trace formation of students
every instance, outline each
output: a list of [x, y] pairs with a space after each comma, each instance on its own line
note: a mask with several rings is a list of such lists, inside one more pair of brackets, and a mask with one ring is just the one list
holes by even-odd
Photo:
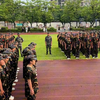
[[19, 42], [15, 41], [15, 37], [12, 33], [10, 34], [0, 34], [0, 100], [10, 100], [8, 99], [12, 96], [11, 95], [13, 88], [12, 88], [16, 79], [17, 72], [18, 66], [18, 64], [19, 52], [17, 47], [18, 43]]
[[14, 82], [18, 82], [18, 79], [16, 79], [17, 74], [18, 74], [17, 70], [19, 70], [18, 64], [19, 54], [19, 48], [20, 50], [21, 56], [23, 56], [23, 77], [25, 81], [25, 95], [27, 98], [27, 100], [35, 100], [36, 98], [36, 93], [37, 93], [39, 88], [38, 86], [37, 75], [37, 71], [36, 66], [37, 58], [35, 49], [36, 45], [34, 42], [31, 42], [23, 51], [22, 53], [22, 42], [24, 41], [22, 37], [21, 38], [19, 33], [18, 32], [18, 36], [16, 39], [15, 36], [14, 37], [13, 33], [9, 33], [11, 34], [0, 34], [0, 100], [10, 100], [10, 98], [14, 99], [14, 97], [12, 95], [12, 90], [14, 89], [13, 87], [16, 83]]
[[36, 50], [35, 52], [36, 43], [32, 42], [23, 50], [23, 52], [22, 53], [24, 58], [23, 59], [23, 77], [25, 81], [25, 95], [27, 98], [27, 100], [35, 100], [36, 99], [36, 95], [39, 89], [37, 78], [37, 68], [36, 67], [37, 59]]
[[68, 60], [69, 59], [71, 58], [71, 52], [75, 57], [77, 59], [79, 59], [80, 55], [81, 52], [84, 56], [85, 54], [85, 56], [87, 60], [90, 56], [90, 55], [94, 58], [98, 58], [98, 50], [100, 50], [100, 42], [99, 44], [100, 40], [100, 31], [92, 31], [90, 32], [86, 32], [72, 33], [68, 34], [70, 33], [64, 33], [66, 34], [59, 33], [57, 36], [58, 42], [58, 46], [61, 50], [62, 51], [64, 52]]

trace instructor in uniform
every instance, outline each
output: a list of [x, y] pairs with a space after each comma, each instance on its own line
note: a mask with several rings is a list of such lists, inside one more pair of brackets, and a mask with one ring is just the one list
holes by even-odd
[[51, 50], [52, 42], [52, 38], [49, 33], [48, 31], [46, 38], [45, 36], [45, 40], [46, 50], [46, 55], [48, 54], [48, 50], [49, 48], [49, 52], [51, 55]]
[[20, 37], [20, 33], [16, 34], [19, 36], [14, 40], [18, 42], [18, 48], [20, 49], [21, 57], [22, 55], [22, 47], [23, 39], [24, 38]]

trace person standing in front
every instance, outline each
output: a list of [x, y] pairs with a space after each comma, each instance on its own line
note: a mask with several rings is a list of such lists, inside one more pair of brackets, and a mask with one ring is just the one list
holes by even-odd
[[46, 55], [48, 54], [48, 50], [49, 48], [49, 52], [51, 55], [51, 50], [52, 42], [52, 38], [48, 32], [47, 35], [45, 38], [46, 51]]

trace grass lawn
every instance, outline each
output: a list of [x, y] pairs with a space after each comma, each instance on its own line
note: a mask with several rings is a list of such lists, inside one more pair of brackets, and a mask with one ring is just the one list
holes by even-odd
[[[54, 34], [50, 35], [52, 36], [52, 41], [53, 39], [52, 44], [52, 50], [51, 48], [52, 52], [52, 55], [48, 55], [50, 54], [46, 55], [45, 37], [47, 35], [21, 35], [21, 36], [24, 40], [23, 45], [23, 49], [29, 45], [27, 44], [31, 44], [29, 43], [33, 42], [37, 43], [36, 49], [37, 55], [37, 59], [40, 60], [62, 60], [66, 59], [66, 57], [63, 52], [60, 52], [62, 51], [58, 48], [57, 35], [58, 34]], [[85, 55], [84, 57], [81, 53], [80, 55], [80, 59], [85, 59]], [[19, 61], [22, 61], [24, 59], [21, 57], [20, 56]], [[75, 58], [72, 54], [71, 59], [75, 59]], [[99, 52], [98, 58], [100, 58], [100, 54]], [[90, 58], [92, 58], [91, 56]]]

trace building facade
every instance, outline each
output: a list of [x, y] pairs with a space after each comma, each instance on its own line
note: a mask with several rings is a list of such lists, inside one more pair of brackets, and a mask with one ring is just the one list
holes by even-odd
[[[56, 1], [56, 4], [59, 5], [64, 6], [66, 0], [50, 0], [52, 1]], [[89, 5], [89, 2], [86, 0], [82, 0], [81, 2], [81, 6], [84, 6]]]

